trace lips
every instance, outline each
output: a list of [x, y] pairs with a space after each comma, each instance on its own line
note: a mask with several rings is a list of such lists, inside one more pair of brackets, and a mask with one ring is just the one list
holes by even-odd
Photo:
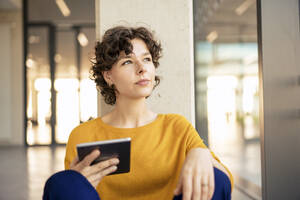
[[148, 85], [149, 82], [150, 84], [150, 80], [148, 79], [142, 79], [137, 82], [135, 83], [142, 86]]

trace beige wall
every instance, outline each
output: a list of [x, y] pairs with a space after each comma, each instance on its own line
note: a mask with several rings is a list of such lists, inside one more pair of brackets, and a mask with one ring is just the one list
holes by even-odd
[[22, 19], [22, 11], [0, 11], [0, 60], [0, 74], [1, 82], [0, 92], [1, 96], [0, 101], [0, 125], [1, 129], [0, 134], [0, 145], [22, 145], [24, 134], [23, 129], [24, 125], [23, 120], [23, 71], [23, 42]]
[[[159, 86], [148, 100], [150, 106], [155, 112], [162, 113], [178, 113], [183, 115], [194, 124], [195, 119], [194, 98], [194, 75], [193, 52], [193, 24], [192, 17], [193, 9], [191, 0], [181, 1], [183, 0], [153, 0], [149, 1], [139, 0], [122, 1], [116, 0], [96, 0], [96, 20], [97, 38], [100, 38], [106, 29], [116, 25], [145, 26], [155, 31], [157, 38], [161, 41], [163, 49], [163, 54], [158, 71], [158, 75], [162, 76], [162, 80]], [[99, 115], [101, 115], [111, 109], [105, 105], [103, 101], [99, 101]]]

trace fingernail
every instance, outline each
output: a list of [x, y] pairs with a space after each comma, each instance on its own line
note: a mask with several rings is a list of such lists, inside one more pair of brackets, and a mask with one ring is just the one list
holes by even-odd
[[113, 169], [114, 171], [117, 170], [117, 166], [114, 166]]
[[119, 163], [119, 159], [115, 159], [114, 163], [117, 164]]

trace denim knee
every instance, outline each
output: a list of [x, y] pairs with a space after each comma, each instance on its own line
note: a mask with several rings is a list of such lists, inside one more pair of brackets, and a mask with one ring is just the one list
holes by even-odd
[[43, 200], [76, 200], [83, 199], [96, 200], [100, 200], [98, 194], [94, 188], [88, 181], [86, 178], [79, 173], [75, 171], [71, 170], [66, 170], [57, 173], [51, 176], [47, 181], [44, 188]]

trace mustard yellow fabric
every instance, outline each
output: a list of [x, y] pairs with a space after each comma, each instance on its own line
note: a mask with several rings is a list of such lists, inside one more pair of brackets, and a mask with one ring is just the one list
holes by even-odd
[[[183, 116], [176, 114], [159, 114], [154, 121], [147, 125], [135, 128], [116, 128], [104, 123], [100, 118], [86, 122], [80, 125], [73, 130], [69, 137], [66, 149], [65, 164], [65, 168], [69, 169], [71, 161], [77, 156], [76, 145], [80, 143], [131, 137], [131, 168], [129, 173], [107, 176], [103, 178], [97, 187], [97, 191], [102, 199], [107, 200], [128, 199], [132, 200], [155, 199], [172, 199], [174, 190], [177, 184], [181, 168], [186, 156], [190, 149], [200, 147], [207, 148], [194, 128]], [[211, 154], [219, 161], [213, 153]], [[230, 179], [233, 180], [231, 175]]]

